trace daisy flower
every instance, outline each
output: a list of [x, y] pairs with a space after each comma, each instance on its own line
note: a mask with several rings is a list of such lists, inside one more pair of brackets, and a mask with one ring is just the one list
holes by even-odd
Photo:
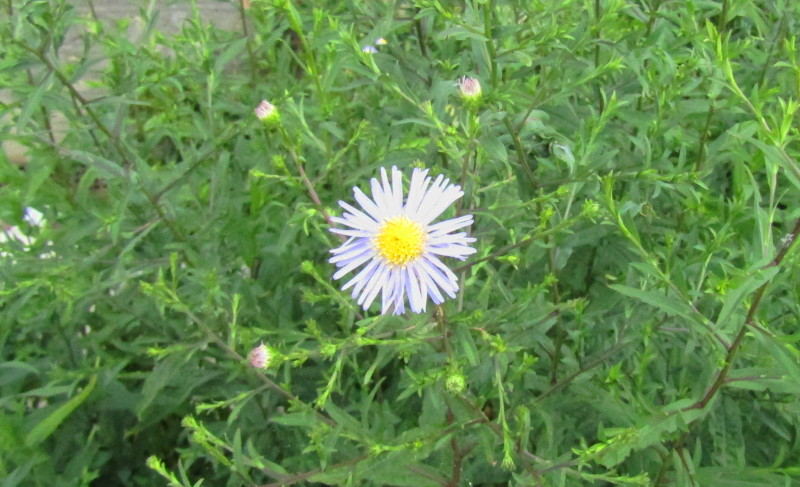
[[416, 168], [412, 172], [408, 194], [404, 201], [402, 174], [396, 167], [392, 167], [391, 184], [385, 168], [381, 168], [381, 182], [374, 177], [371, 181], [372, 199], [357, 187], [353, 188], [355, 199], [360, 206], [360, 210], [343, 201], [338, 202], [345, 211], [341, 217], [331, 217], [332, 221], [348, 228], [330, 228], [331, 232], [349, 237], [343, 245], [330, 251], [334, 255], [330, 260], [338, 269], [333, 278], [338, 280], [347, 274], [361, 268], [341, 289], [346, 290], [352, 288], [352, 297], [366, 310], [380, 293], [382, 297], [382, 314], [393, 308], [394, 314], [403, 314], [406, 295], [413, 313], [425, 312], [428, 296], [437, 305], [444, 301], [443, 293], [454, 299], [458, 288], [458, 278], [439, 258], [450, 257], [462, 260], [477, 251], [468, 245], [476, 240], [464, 232], [450, 233], [473, 224], [473, 215], [465, 215], [435, 223], [431, 223], [464, 193], [461, 188], [440, 175], [434, 180], [427, 175], [428, 170]]

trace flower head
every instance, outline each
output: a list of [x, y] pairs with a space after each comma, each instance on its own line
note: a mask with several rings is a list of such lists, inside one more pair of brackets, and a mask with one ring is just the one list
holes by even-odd
[[361, 49], [363, 53], [373, 54], [378, 52], [377, 48], [375, 46], [371, 45], [366, 45], [368, 46], [365, 46]]
[[477, 101], [481, 96], [482, 92], [480, 83], [478, 79], [464, 76], [459, 79], [458, 86], [461, 97], [468, 101]]
[[389, 44], [388, 43], [388, 42], [385, 38], [381, 37], [380, 37], [375, 40], [375, 45], [380, 46]]
[[23, 220], [33, 226], [38, 227], [42, 227], [45, 221], [42, 213], [34, 208], [30, 207], [26, 207], [24, 210]]
[[267, 100], [262, 100], [258, 106], [254, 110], [256, 117], [263, 122], [269, 124], [277, 123], [280, 119], [280, 114], [276, 107]]
[[340, 217], [332, 217], [332, 221], [348, 228], [331, 228], [331, 232], [350, 237], [343, 245], [331, 251], [334, 255], [330, 260], [338, 269], [333, 278], [338, 279], [359, 268], [358, 273], [343, 286], [342, 290], [352, 288], [352, 297], [366, 310], [378, 295], [382, 294], [382, 314], [393, 308], [395, 314], [403, 314], [406, 295], [413, 312], [419, 313], [425, 311], [428, 295], [435, 304], [441, 304], [444, 300], [443, 292], [453, 299], [458, 288], [457, 276], [441, 262], [440, 257], [451, 257], [462, 260], [477, 251], [468, 245], [476, 240], [464, 232], [450, 233], [473, 224], [473, 215], [465, 215], [435, 223], [431, 223], [463, 194], [460, 186], [452, 184], [440, 174], [435, 180], [427, 175], [428, 170], [416, 168], [412, 172], [408, 194], [404, 199], [402, 173], [392, 166], [390, 183], [385, 167], [381, 169], [381, 181], [371, 179], [372, 199], [357, 187], [353, 189], [355, 199], [362, 209], [358, 209], [342, 201], [338, 202], [346, 212]]
[[248, 356], [249, 365], [255, 368], [261, 369], [265, 369], [269, 366], [271, 357], [271, 353], [267, 346], [262, 343], [260, 345], [251, 350]]

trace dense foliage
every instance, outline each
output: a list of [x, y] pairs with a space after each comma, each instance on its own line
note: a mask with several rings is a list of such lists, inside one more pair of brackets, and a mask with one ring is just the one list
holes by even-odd
[[[2, 21], [0, 217], [5, 227], [0, 265], [0, 486], [376, 485], [438, 486], [479, 485], [790, 485], [800, 481], [799, 262], [794, 238], [800, 229], [800, 136], [798, 132], [800, 4], [792, 1], [530, 0], [242, 1], [224, 11], [241, 18], [239, 31], [217, 27], [194, 3], [177, 33], [159, 27], [163, 2], [143, 2], [137, 16], [111, 21], [91, 1], [77, 6], [62, 0], [5, 0]], [[477, 253], [465, 262], [450, 262], [461, 280], [459, 296], [422, 314], [379, 315], [379, 305], [363, 311], [333, 279], [329, 250], [340, 244], [326, 221], [386, 166], [423, 166], [462, 185], [466, 194], [446, 215], [473, 213]], [[265, 370], [249, 367], [246, 355], [263, 341], [272, 356]], [[480, 98], [463, 99], [456, 84], [462, 76], [475, 77], [483, 88]], [[252, 111], [265, 98], [281, 116], [262, 123]]]

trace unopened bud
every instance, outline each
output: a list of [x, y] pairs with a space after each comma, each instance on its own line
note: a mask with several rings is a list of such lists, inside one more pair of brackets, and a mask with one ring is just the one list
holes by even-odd
[[260, 104], [253, 110], [257, 118], [266, 124], [276, 124], [280, 119], [280, 114], [275, 106], [266, 100], [262, 100]]
[[249, 365], [255, 368], [262, 369], [267, 369], [270, 363], [271, 354], [267, 346], [262, 343], [256, 347], [249, 353], [248, 358]]
[[446, 378], [445, 382], [445, 386], [446, 390], [452, 394], [460, 394], [465, 390], [466, 386], [466, 380], [463, 374], [460, 371], [454, 370], [449, 372]]
[[600, 211], [600, 205], [596, 202], [592, 200], [585, 200], [581, 211], [581, 215], [589, 219], [593, 219], [599, 215]]
[[458, 87], [461, 95], [465, 100], [473, 102], [478, 100], [481, 96], [482, 92], [479, 80], [471, 77], [464, 76], [459, 79]]

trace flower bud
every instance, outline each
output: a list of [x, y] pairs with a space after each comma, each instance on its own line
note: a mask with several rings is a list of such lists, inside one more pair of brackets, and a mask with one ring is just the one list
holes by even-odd
[[280, 114], [275, 106], [266, 100], [262, 100], [260, 104], [253, 110], [255, 114], [258, 119], [266, 124], [272, 125], [277, 124], [280, 120]]
[[469, 102], [474, 102], [480, 99], [482, 92], [480, 83], [478, 79], [464, 76], [459, 79], [458, 87], [462, 98]]
[[598, 216], [600, 212], [600, 205], [596, 202], [592, 200], [585, 200], [580, 214], [584, 217], [592, 220]]
[[448, 392], [452, 394], [460, 394], [465, 390], [466, 386], [466, 380], [464, 376], [460, 371], [456, 370], [451, 370], [448, 374], [445, 380], [445, 387]]
[[255, 368], [262, 369], [267, 369], [270, 363], [271, 355], [270, 351], [267, 346], [262, 343], [256, 347], [249, 353], [248, 358], [249, 365]]

